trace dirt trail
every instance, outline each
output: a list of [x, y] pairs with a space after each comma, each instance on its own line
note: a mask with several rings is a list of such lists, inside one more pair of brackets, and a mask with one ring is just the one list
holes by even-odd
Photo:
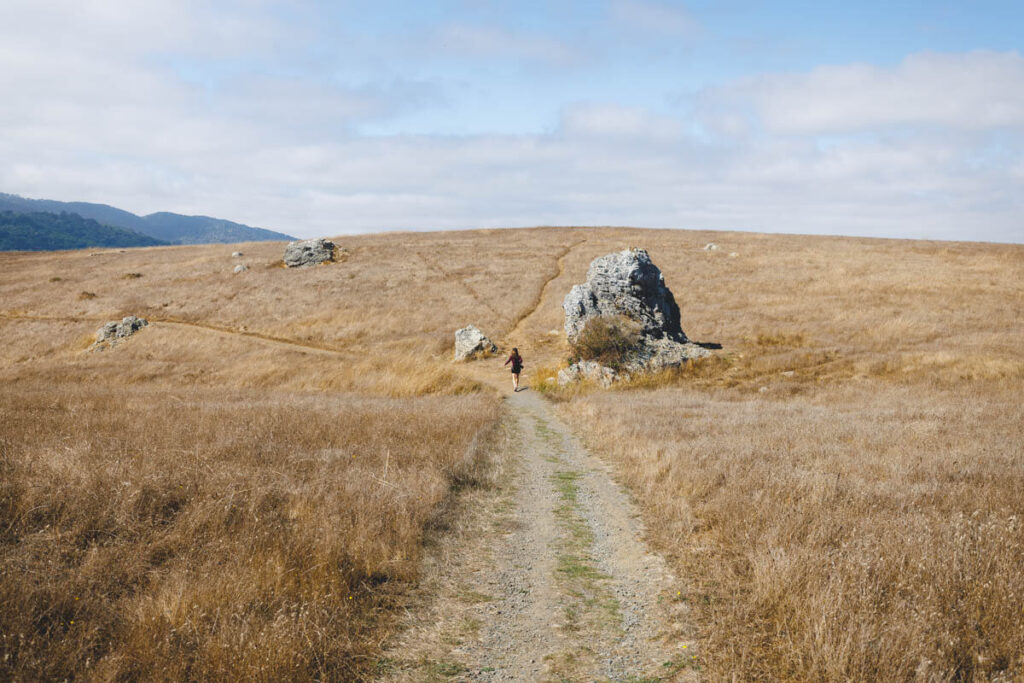
[[643, 528], [633, 503], [612, 479], [608, 467], [586, 451], [535, 391], [527, 390], [507, 395], [507, 407], [517, 438], [499, 485], [486, 500], [475, 502], [466, 529], [441, 552], [421, 590], [420, 605], [410, 613], [406, 630], [390, 647], [382, 667], [385, 681], [449, 680], [466, 681], [617, 681], [696, 680], [697, 663], [689, 632], [686, 605], [677, 598], [683, 589], [661, 558], [647, 550], [642, 540]]
[[[184, 327], [203, 330], [217, 334], [244, 337], [257, 340], [277, 347], [290, 347], [296, 350], [336, 355], [345, 353], [341, 350], [304, 341], [272, 336], [261, 333], [174, 318], [154, 317], [146, 318], [150, 324]], [[56, 322], [94, 322], [101, 323], [109, 321], [110, 317], [86, 316], [51, 316], [12, 312], [0, 312], [0, 320], [14, 320]]]
[[585, 243], [588, 240], [584, 238], [566, 246], [556, 258], [556, 266], [555, 271], [541, 286], [535, 299], [531, 304], [519, 317], [514, 323], [512, 328], [506, 336], [508, 340], [516, 340], [525, 321], [531, 317], [540, 307], [544, 300], [548, 289], [552, 283], [564, 273], [564, 260], [575, 248]]

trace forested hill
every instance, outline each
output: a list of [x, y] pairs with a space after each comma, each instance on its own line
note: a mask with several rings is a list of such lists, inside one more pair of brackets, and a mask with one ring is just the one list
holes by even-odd
[[20, 213], [9, 211], [0, 211], [0, 251], [38, 251], [75, 249], [89, 247], [128, 247], [165, 245], [166, 242], [122, 228], [102, 224], [74, 213], [65, 212], [57, 213], [42, 212]]
[[165, 212], [160, 212], [144, 216], [146, 234], [176, 244], [227, 243], [250, 241], [295, 240], [295, 238], [285, 234], [260, 228], [256, 228], [226, 220], [203, 216], [187, 216]]
[[142, 216], [108, 205], [84, 202], [66, 202], [43, 199], [31, 199], [11, 194], [0, 193], [0, 211], [9, 211], [17, 213], [33, 213], [46, 212], [56, 214], [63, 212], [73, 213], [105, 225], [136, 232], [172, 244], [229, 243], [251, 241], [293, 240], [294, 238], [286, 234], [221, 219], [202, 216], [189, 216], [166, 212], [160, 212]]

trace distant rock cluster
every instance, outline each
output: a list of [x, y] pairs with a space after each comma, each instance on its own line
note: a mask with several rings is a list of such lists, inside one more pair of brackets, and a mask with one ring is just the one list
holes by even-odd
[[292, 268], [313, 266], [334, 260], [335, 244], [329, 240], [322, 238], [291, 242], [286, 247], [283, 260], [287, 267]]
[[454, 357], [456, 361], [468, 360], [480, 353], [496, 353], [498, 349], [496, 345], [474, 325], [469, 325], [455, 332], [455, 346]]
[[575, 342], [588, 322], [600, 316], [627, 318], [639, 325], [639, 340], [628, 355], [628, 359], [620, 372], [585, 359], [559, 372], [559, 384], [586, 379], [597, 381], [606, 386], [624, 374], [652, 371], [679, 366], [690, 359], [710, 355], [706, 349], [689, 341], [681, 328], [679, 308], [672, 293], [665, 284], [661, 271], [651, 260], [647, 251], [642, 249], [631, 249], [597, 258], [590, 264], [586, 283], [573, 286], [562, 304], [565, 315], [564, 327], [570, 343]]
[[112, 321], [105, 324], [97, 331], [95, 346], [108, 345], [114, 345], [134, 334], [139, 330], [148, 325], [148, 320], [132, 315], [123, 318], [120, 322], [116, 321]]

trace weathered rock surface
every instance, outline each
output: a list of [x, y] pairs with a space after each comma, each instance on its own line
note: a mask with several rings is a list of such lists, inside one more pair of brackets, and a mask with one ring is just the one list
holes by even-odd
[[235, 258], [239, 258], [243, 256], [243, 253], [239, 251], [236, 251], [232, 253], [232, 257]]
[[564, 326], [569, 342], [574, 341], [588, 320], [598, 316], [622, 315], [642, 324], [641, 335], [646, 338], [666, 338], [685, 343], [686, 338], [680, 326], [679, 308], [660, 271], [652, 262], [646, 250], [631, 249], [597, 258], [590, 264], [586, 283], [573, 286], [562, 304], [565, 314]]
[[479, 353], [487, 352], [494, 353], [498, 350], [496, 345], [477, 328], [471, 324], [455, 332], [455, 345], [454, 358], [456, 361], [467, 360]]
[[678, 367], [693, 359], [706, 357], [710, 355], [710, 351], [700, 345], [688, 342], [682, 343], [666, 339], [648, 339], [641, 342], [628, 362], [624, 365], [624, 370], [628, 372], [657, 371], [669, 368]]
[[233, 272], [237, 274], [237, 273], [241, 273], [246, 271], [250, 269], [249, 268], [248, 266], [244, 264], [239, 264], [234, 267]]
[[148, 325], [148, 320], [134, 316], [128, 316], [123, 318], [120, 322], [112, 321], [105, 324], [96, 332], [96, 344], [109, 343], [115, 343], [130, 336], [142, 328]]
[[604, 387], [608, 387], [619, 377], [616, 371], [595, 361], [585, 360], [573, 364], [566, 368], [559, 370], [557, 378], [559, 386], [585, 380], [596, 381]]
[[710, 355], [706, 349], [689, 341], [681, 328], [679, 308], [672, 293], [665, 284], [663, 274], [651, 260], [645, 249], [631, 249], [597, 258], [590, 265], [586, 283], [574, 286], [563, 301], [565, 331], [570, 342], [575, 341], [587, 322], [599, 316], [625, 316], [640, 325], [639, 339], [619, 371], [590, 360], [583, 360], [559, 372], [559, 383], [563, 384], [584, 379], [600, 382], [604, 386], [631, 374], [660, 370], [681, 365], [691, 359]]
[[292, 242], [286, 246], [283, 260], [287, 267], [307, 267], [334, 260], [334, 254], [335, 246], [333, 242], [322, 238]]

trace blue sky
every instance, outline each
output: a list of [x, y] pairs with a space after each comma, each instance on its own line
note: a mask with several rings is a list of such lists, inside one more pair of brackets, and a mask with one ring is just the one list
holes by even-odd
[[271, 0], [162, 3], [104, 0], [87, 3], [5, 0], [0, 44], [0, 190], [36, 197], [106, 202], [141, 213], [163, 210], [214, 215], [305, 236], [401, 229], [419, 230], [548, 224], [646, 226], [1024, 242], [1024, 58], [1021, 53], [1024, 8], [1012, 2], [656, 2], [636, 0], [520, 2], [275, 2]]

